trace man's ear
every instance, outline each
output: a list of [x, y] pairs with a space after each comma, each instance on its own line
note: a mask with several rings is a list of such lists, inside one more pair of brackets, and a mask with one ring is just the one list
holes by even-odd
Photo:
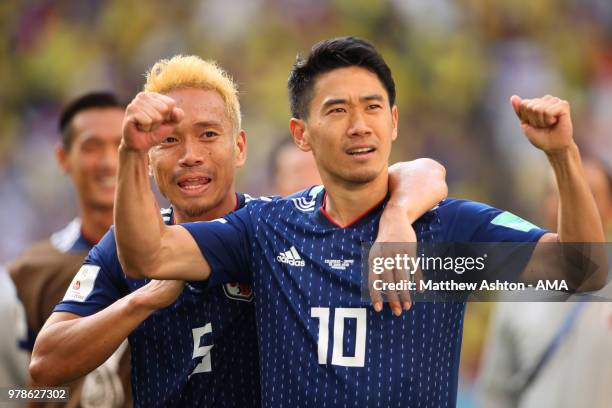
[[391, 110], [393, 126], [392, 137], [392, 141], [396, 140], [398, 136], [398, 110], [396, 105], [394, 105]]
[[290, 131], [295, 143], [300, 150], [307, 152], [312, 150], [308, 138], [308, 132], [304, 120], [295, 118], [290, 118]]
[[70, 169], [70, 164], [68, 156], [69, 156], [69, 152], [67, 152], [61, 144], [57, 144], [55, 148], [55, 152], [56, 158], [60, 167], [65, 174], [70, 174], [71, 168]]
[[244, 130], [240, 130], [239, 134], [236, 136], [235, 143], [236, 152], [235, 163], [236, 168], [239, 168], [243, 166], [246, 160], [247, 154], [247, 135]]

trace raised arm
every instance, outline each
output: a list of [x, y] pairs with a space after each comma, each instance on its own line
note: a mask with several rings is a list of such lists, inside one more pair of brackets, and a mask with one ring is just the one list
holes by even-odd
[[115, 233], [120, 261], [129, 276], [136, 278], [175, 279], [192, 280], [208, 278], [211, 270], [192, 237], [184, 228], [177, 226], [166, 226], [163, 222], [148, 177], [148, 152], [150, 148], [160, 143], [174, 132], [184, 116], [183, 110], [177, 108], [174, 100], [164, 95], [150, 92], [140, 92], [127, 107], [123, 125], [123, 136], [119, 151], [118, 180], [114, 211]]
[[184, 283], [179, 281], [158, 281], [154, 280], [130, 294], [120, 299], [102, 311], [86, 317], [66, 312], [56, 312], [52, 314], [43, 327], [37, 337], [29, 367], [31, 377], [37, 386], [56, 386], [68, 383], [89, 373], [106, 361], [117, 349], [133, 330], [156, 310], [172, 304], [183, 289]]
[[[570, 114], [570, 106], [568, 102], [549, 95], [542, 98], [523, 99], [515, 95], [511, 99], [512, 106], [521, 123], [521, 127], [525, 135], [534, 146], [545, 153], [554, 172], [559, 194], [559, 213], [557, 234], [545, 234], [539, 242], [588, 243], [590, 255], [597, 265], [607, 263], [604, 246], [596, 243], [605, 242], [605, 235], [596, 204], [585, 177], [578, 148], [573, 139], [573, 129]], [[605, 284], [607, 268], [599, 267], [593, 276], [554, 276], [554, 278], [565, 278], [574, 283], [577, 290], [592, 290], [600, 288]], [[538, 279], [551, 279], [550, 271], [543, 267], [528, 268], [524, 279], [531, 281]], [[534, 261], [547, 262], [552, 258], [548, 251], [537, 248], [534, 254]]]

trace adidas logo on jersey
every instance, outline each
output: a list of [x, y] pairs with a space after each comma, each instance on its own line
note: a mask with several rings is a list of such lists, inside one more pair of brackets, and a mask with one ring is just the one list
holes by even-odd
[[280, 253], [277, 257], [277, 261], [283, 263], [293, 266], [301, 267], [305, 266], [305, 262], [300, 256], [294, 246], [292, 246], [288, 251]]

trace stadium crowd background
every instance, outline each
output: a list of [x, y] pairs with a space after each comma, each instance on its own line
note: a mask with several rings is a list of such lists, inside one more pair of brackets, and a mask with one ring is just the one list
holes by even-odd
[[[571, 101], [576, 137], [583, 151], [592, 153], [612, 167], [612, 41], [612, 2], [604, 0], [400, 0], [378, 1], [354, 0], [224, 0], [168, 2], [153, 0], [148, 2], [88, 0], [77, 1], [5, 1], [0, 4], [0, 190], [2, 237], [0, 264], [12, 259], [32, 241], [43, 238], [67, 223], [76, 213], [69, 182], [60, 173], [52, 151], [59, 138], [56, 119], [64, 102], [88, 90], [114, 90], [128, 100], [140, 90], [145, 70], [156, 60], [179, 53], [194, 54], [217, 61], [233, 75], [240, 87], [245, 129], [249, 136], [248, 171], [239, 172], [239, 190], [255, 194], [272, 193], [267, 160], [270, 149], [288, 134], [287, 75], [298, 51], [304, 52], [319, 39], [341, 35], [363, 36], [377, 45], [391, 66], [397, 84], [400, 115], [399, 136], [392, 153], [393, 161], [429, 156], [446, 165], [450, 196], [470, 198], [508, 209], [542, 225], [540, 201], [547, 185], [548, 164], [542, 153], [531, 147], [521, 132], [508, 100], [513, 93], [529, 98], [549, 93]], [[462, 390], [468, 390], [476, 373], [489, 307], [469, 305], [462, 356]]]

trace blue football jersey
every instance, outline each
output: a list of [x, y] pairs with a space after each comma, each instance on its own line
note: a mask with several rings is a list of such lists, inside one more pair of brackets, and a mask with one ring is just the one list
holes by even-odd
[[[209, 289], [204, 289], [188, 284], [173, 305], [155, 312], [129, 335], [132, 370], [132, 387], [135, 407], [260, 407], [259, 363], [252, 289], [249, 285], [228, 283]], [[90, 252], [80, 272], [86, 271], [86, 279], [80, 279], [78, 291], [69, 289], [64, 300], [57, 305], [54, 311], [69, 312], [84, 316], [92, 315], [148, 283], [147, 279], [138, 280], [126, 278], [118, 259], [114, 234], [112, 228]], [[162, 211], [165, 223], [172, 223], [172, 213], [170, 209]], [[245, 197], [240, 193], [237, 200], [240, 206], [244, 205]]]
[[[379, 314], [361, 297], [361, 243], [374, 241], [384, 203], [377, 206], [348, 227], [340, 228], [324, 212], [325, 191], [319, 185], [287, 199], [263, 199], [213, 222], [185, 224], [212, 268], [208, 288], [229, 281], [251, 281], [254, 288], [261, 364], [262, 400], [264, 406], [329, 407], [455, 407], [464, 307], [464, 302], [417, 302], [409, 312], [396, 318], [387, 307]], [[504, 242], [536, 241], [546, 232], [536, 227], [514, 228], [507, 222], [498, 222], [513, 215], [485, 205], [464, 200], [448, 199], [417, 221], [414, 226], [419, 242]]]

